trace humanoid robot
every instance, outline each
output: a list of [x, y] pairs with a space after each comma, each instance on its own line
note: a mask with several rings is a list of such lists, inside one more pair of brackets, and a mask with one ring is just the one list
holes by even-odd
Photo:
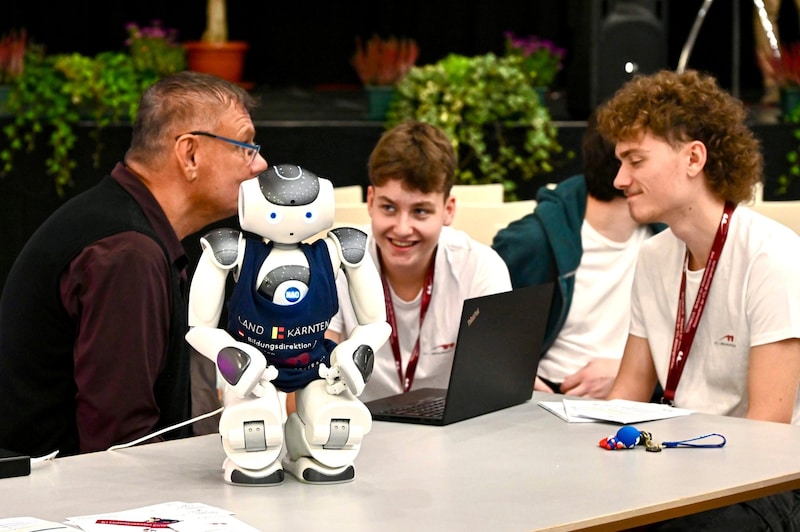
[[[296, 165], [278, 165], [241, 184], [239, 194], [239, 222], [244, 232], [228, 229], [214, 230], [200, 239], [203, 251], [190, 288], [188, 342], [203, 355], [214, 361], [225, 383], [224, 409], [218, 426], [225, 452], [224, 477], [229, 484], [270, 485], [283, 483], [285, 470], [306, 483], [348, 482], [355, 477], [353, 462], [372, 423], [369, 411], [358, 398], [371, 374], [374, 354], [388, 338], [391, 330], [386, 318], [379, 273], [366, 250], [366, 233], [354, 228], [335, 228], [310, 244], [303, 241], [333, 226], [334, 200], [332, 183]], [[346, 275], [359, 325], [348, 339], [338, 344], [323, 337], [332, 316], [339, 310], [335, 279], [342, 271]], [[236, 282], [228, 304], [228, 327], [218, 328], [225, 297], [226, 279], [231, 272]], [[296, 392], [296, 411], [287, 417], [283, 392]], [[287, 451], [282, 460], [284, 437]]]

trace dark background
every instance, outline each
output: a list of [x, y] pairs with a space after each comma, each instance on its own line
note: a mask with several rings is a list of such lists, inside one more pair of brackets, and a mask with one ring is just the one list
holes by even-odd
[[[228, 0], [229, 39], [250, 42], [244, 76], [261, 98], [262, 106], [253, 117], [268, 164], [299, 163], [340, 185], [367, 184], [366, 159], [382, 131], [382, 122], [366, 120], [365, 99], [350, 60], [357, 36], [403, 36], [416, 38], [422, 52], [417, 65], [433, 63], [451, 53], [474, 55], [503, 52], [505, 30], [521, 36], [537, 34], [566, 49], [565, 69], [558, 75], [549, 104], [562, 146], [579, 154], [584, 116], [574, 116], [564, 103], [587, 76], [582, 68], [571, 68], [574, 63], [587, 65], [587, 13], [608, 11], [615, 1], [656, 5], [665, 30], [668, 68], [677, 68], [679, 57], [703, 0], [497, 0], [482, 3], [472, 0], [383, 0], [340, 2], [313, 6], [307, 2], [263, 2]], [[71, 2], [8, 2], [0, 19], [0, 32], [22, 27], [51, 53], [78, 52], [90, 56], [102, 51], [124, 49], [125, 24], [132, 21], [143, 27], [155, 19], [179, 31], [180, 40], [199, 40], [205, 25], [205, 0], [143, 0], [121, 3], [87, 0]], [[0, 252], [0, 288], [19, 250], [42, 221], [62, 203], [97, 182], [122, 157], [130, 139], [130, 124], [115, 124], [104, 131], [96, 165], [93, 159], [97, 146], [91, 137], [93, 123], [84, 123], [77, 130], [75, 184], [61, 197], [55, 194], [52, 177], [45, 174], [43, 162], [50, 148], [40, 141], [34, 153], [16, 156], [14, 171], [0, 177], [0, 225], [4, 244]], [[755, 62], [753, 32], [753, 5], [750, 0], [717, 0], [710, 6], [687, 67], [714, 73], [721, 85], [757, 109], [762, 93], [762, 78]], [[789, 124], [753, 123], [764, 149], [766, 181], [786, 171], [785, 153], [792, 138]], [[531, 199], [540, 184], [559, 181], [581, 170], [580, 157], [555, 163], [554, 171], [519, 186], [520, 199]], [[798, 19], [793, 0], [783, 0], [779, 28], [784, 44], [798, 38]], [[200, 250], [195, 234], [185, 245], [190, 255]], [[626, 38], [626, 32], [614, 31], [614, 36]], [[0, 147], [8, 140], [0, 134]]]
[[[418, 64], [432, 63], [451, 53], [471, 55], [503, 51], [503, 31], [511, 30], [520, 35], [535, 34], [551, 40], [568, 51], [567, 60], [587, 51], [573, 48], [576, 32], [585, 31], [570, 24], [569, 9], [585, 9], [589, 3], [607, 4], [609, 0], [490, 0], [380, 0], [313, 3], [300, 1], [260, 2], [249, 0], [228, 0], [229, 39], [250, 42], [244, 77], [262, 87], [321, 87], [358, 85], [358, 80], [349, 63], [356, 36], [368, 37], [373, 34], [414, 37], [420, 45], [421, 53]], [[126, 34], [123, 26], [130, 21], [146, 26], [153, 19], [161, 19], [167, 27], [177, 28], [181, 40], [198, 40], [205, 25], [205, 0], [139, 0], [135, 2], [82, 1], [48, 2], [34, 1], [7, 2], [0, 24], [0, 31], [23, 27], [51, 53], [78, 52], [89, 55], [105, 50], [122, 49]], [[762, 81], [753, 56], [753, 4], [748, 0], [717, 0], [710, 6], [688, 66], [715, 74], [723, 86], [748, 98], [757, 98]], [[665, 0], [670, 68], [674, 68], [703, 0]], [[793, 1], [785, 0], [779, 26], [785, 40], [796, 38], [798, 23]], [[734, 61], [739, 60], [739, 88], [735, 87]], [[738, 32], [738, 59], [732, 56]], [[564, 88], [566, 74], [556, 81]]]

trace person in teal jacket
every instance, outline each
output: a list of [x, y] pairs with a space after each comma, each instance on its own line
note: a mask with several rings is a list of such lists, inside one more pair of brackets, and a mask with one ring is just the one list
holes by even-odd
[[[602, 398], [612, 384], [624, 346], [629, 318], [629, 312], [608, 312], [609, 308], [628, 308], [632, 275], [639, 244], [648, 237], [664, 228], [663, 224], [642, 227], [631, 219], [622, 192], [612, 187], [619, 165], [612, 146], [596, 132], [592, 116], [583, 138], [582, 150], [584, 174], [567, 178], [555, 187], [543, 186], [536, 193], [537, 206], [533, 212], [513, 222], [495, 236], [492, 246], [507, 263], [514, 288], [555, 281], [556, 285], [547, 325], [536, 389]], [[602, 320], [604, 331], [616, 330], [624, 332], [603, 335], [585, 326], [586, 320]], [[586, 368], [588, 364], [596, 365], [590, 374]], [[576, 298], [576, 290], [586, 290]], [[585, 249], [596, 251], [584, 254]]]

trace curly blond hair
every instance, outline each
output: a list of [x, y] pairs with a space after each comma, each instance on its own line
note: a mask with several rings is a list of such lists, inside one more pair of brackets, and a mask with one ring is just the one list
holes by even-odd
[[651, 75], [637, 75], [616, 92], [613, 97], [598, 110], [598, 128], [601, 134], [613, 142], [635, 139], [647, 131], [664, 140], [674, 147], [694, 139], [703, 142], [707, 150], [707, 161], [704, 169], [710, 190], [722, 199], [738, 203], [752, 200], [755, 184], [763, 180], [763, 158], [760, 143], [745, 124], [746, 112], [742, 102], [721, 89], [714, 77], [692, 70], [681, 73], [665, 70]]

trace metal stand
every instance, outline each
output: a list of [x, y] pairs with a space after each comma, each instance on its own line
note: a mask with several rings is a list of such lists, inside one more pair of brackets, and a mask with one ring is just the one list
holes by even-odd
[[682, 49], [676, 71], [679, 73], [683, 73], [685, 71], [688, 60], [695, 44], [696, 38], [704, 21], [706, 15], [714, 0], [704, 0], [699, 10], [686, 41]]
[[[740, 56], [741, 52], [740, 5], [739, 0], [732, 0], [732, 7], [732, 95], [738, 98], [740, 97], [740, 81], [741, 61]], [[704, 0], [699, 10], [686, 42], [683, 46], [676, 71], [680, 73], [684, 72], [697, 37], [706, 15], [714, 0]], [[753, 0], [759, 19], [767, 37], [774, 56], [780, 59], [781, 53], [778, 41], [772, 25], [767, 15], [763, 0]]]

